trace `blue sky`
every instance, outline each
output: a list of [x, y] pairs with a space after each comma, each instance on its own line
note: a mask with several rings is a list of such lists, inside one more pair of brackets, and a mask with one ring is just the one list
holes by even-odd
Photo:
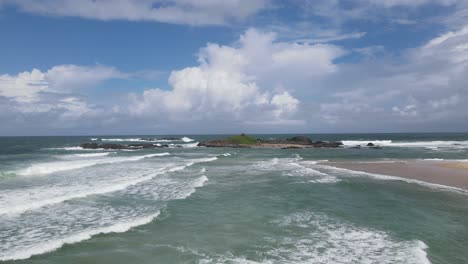
[[52, 0], [0, 0], [0, 135], [136, 134], [247, 133], [406, 132], [468, 131], [467, 113], [468, 85], [464, 78], [468, 72], [468, 2], [463, 0], [349, 0], [281, 1], [277, 0], [227, 1], [205, 0], [98, 0], [94, 1]]

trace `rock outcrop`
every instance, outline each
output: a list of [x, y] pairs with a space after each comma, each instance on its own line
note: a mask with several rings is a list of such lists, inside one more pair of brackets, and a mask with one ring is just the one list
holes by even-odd
[[[201, 147], [217, 147], [240, 148], [267, 148], [290, 149], [317, 148], [338, 148], [343, 146], [343, 142], [331, 141], [313, 141], [309, 138], [305, 136], [296, 136], [284, 139], [257, 139], [253, 137], [243, 134], [219, 140], [203, 141], [197, 144]], [[183, 147], [182, 145], [145, 143], [133, 144], [122, 144], [100, 143], [84, 143], [79, 146], [85, 149], [117, 149], [115, 150], [124, 149], [151, 149], [158, 148], [179, 147]], [[152, 141], [152, 138], [144, 138], [148, 141]], [[165, 138], [169, 140], [173, 138]]]
[[[197, 146], [210, 147], [222, 147], [245, 148], [271, 148], [290, 149], [313, 148], [337, 148], [342, 146], [344, 144], [342, 142], [328, 141], [319, 141], [313, 142], [310, 138], [303, 136], [295, 136], [290, 138], [284, 139], [258, 139], [251, 141], [247, 144], [237, 143], [230, 138], [222, 140], [204, 141], [200, 142]], [[243, 137], [249, 137], [242, 134], [239, 136], [235, 136], [236, 138]]]

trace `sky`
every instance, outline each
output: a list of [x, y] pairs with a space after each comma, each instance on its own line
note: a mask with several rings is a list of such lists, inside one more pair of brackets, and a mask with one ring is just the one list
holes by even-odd
[[285, 133], [440, 132], [468, 132], [468, 9], [468, 0], [185, 0], [0, 0], [0, 136], [37, 135], [188, 134]]

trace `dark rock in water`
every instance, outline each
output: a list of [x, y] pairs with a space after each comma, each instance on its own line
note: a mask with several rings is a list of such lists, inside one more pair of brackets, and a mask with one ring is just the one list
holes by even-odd
[[151, 138], [140, 138], [140, 140], [145, 141], [154, 141], [157, 139]]
[[248, 145], [236, 144], [232, 143], [222, 140], [215, 140], [213, 141], [203, 141], [199, 142], [197, 146], [206, 147], [224, 147], [241, 148], [250, 148], [252, 147]]
[[382, 149], [382, 147], [380, 146], [372, 146], [368, 148], [375, 149]]
[[318, 148], [337, 148], [342, 146], [343, 144], [342, 142], [332, 141], [327, 142], [323, 141], [317, 141], [312, 143], [313, 147]]
[[[127, 145], [123, 144], [108, 144], [88, 143], [84, 143], [79, 146], [83, 148], [84, 149], [149, 149], [158, 148], [171, 147], [168, 145], [163, 145], [146, 143], [142, 144], [131, 144]], [[181, 147], [183, 146], [178, 145]]]
[[99, 148], [99, 144], [95, 143], [86, 143], [82, 144], [79, 146], [85, 149], [95, 149]]
[[[138, 148], [149, 149], [157, 147], [157, 145], [151, 144], [129, 144], [128, 146], [127, 144], [128, 147], [133, 148]], [[121, 145], [125, 147], [126, 145]]]
[[163, 140], [174, 141], [181, 140], [181, 138], [173, 137], [163, 137], [165, 138], [160, 138], [157, 140]]
[[371, 142], [370, 142], [366, 145], [369, 147], [374, 147], [375, 145]]
[[303, 149], [303, 147], [299, 146], [290, 146], [281, 148], [282, 149]]
[[297, 143], [300, 144], [312, 144], [312, 140], [310, 138], [303, 136], [296, 136], [286, 139], [286, 141], [291, 142]]
[[171, 141], [177, 141], [182, 139], [175, 137], [164, 137], [162, 138], [140, 138], [140, 140], [145, 141], [156, 141], [160, 140]]
[[125, 145], [117, 144], [107, 144], [89, 143], [84, 143], [79, 146], [85, 149], [121, 149], [125, 148]]
[[307, 137], [303, 136], [296, 136], [286, 139], [256, 139], [250, 140], [248, 144], [243, 143], [239, 143], [229, 139], [208, 141], [203, 141], [198, 144], [198, 146], [209, 147], [221, 147], [244, 148], [273, 148], [290, 149], [313, 148], [337, 148], [342, 146], [344, 144], [342, 142], [330, 141], [318, 141], [314, 142]]
[[251, 145], [239, 144], [237, 142], [233, 142], [228, 140], [214, 140], [212, 141], [203, 141], [199, 142], [197, 146], [208, 147], [222, 147], [241, 148], [251, 148]]
[[98, 146], [99, 148], [108, 149], [125, 149], [126, 147], [125, 145], [117, 144], [99, 144]]

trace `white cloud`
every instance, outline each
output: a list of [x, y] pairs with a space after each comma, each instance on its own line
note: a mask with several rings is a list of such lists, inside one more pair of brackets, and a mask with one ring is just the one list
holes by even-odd
[[[126, 78], [129, 74], [124, 74], [111, 67], [98, 65], [94, 66], [59, 65], [43, 72], [37, 69], [19, 73], [15, 75], [4, 74], [0, 76], [0, 100], [5, 103], [8, 102], [9, 107], [7, 112], [2, 113], [1, 115], [10, 116], [13, 121], [15, 116], [20, 120], [31, 118], [30, 123], [46, 118], [46, 121], [41, 126], [50, 127], [54, 124], [59, 123], [65, 126], [70, 126], [70, 121], [84, 118], [97, 117], [103, 112], [94, 105], [89, 103], [84, 97], [73, 95], [81, 89], [93, 87], [106, 80], [117, 78]], [[36, 118], [39, 114], [42, 118]]]
[[112, 67], [104, 66], [100, 65], [92, 66], [63, 65], [53, 67], [46, 72], [45, 73], [45, 78], [47, 81], [49, 88], [57, 92], [60, 92], [66, 90], [70, 91], [70, 90], [93, 86], [105, 80], [114, 79], [121, 79], [129, 77], [129, 75], [121, 72]]
[[[134, 115], [153, 116], [157, 119], [163, 117], [172, 121], [195, 120], [233, 120], [241, 123], [248, 115], [248, 119], [261, 121], [265, 124], [278, 124], [292, 120], [299, 107], [299, 100], [292, 96], [290, 92], [299, 87], [290, 87], [299, 80], [312, 80], [319, 79], [336, 71], [333, 60], [345, 53], [337, 46], [319, 44], [313, 45], [282, 42], [276, 42], [274, 33], [264, 33], [254, 29], [249, 29], [240, 38], [237, 44], [233, 46], [222, 46], [210, 43], [199, 51], [199, 66], [187, 68], [172, 72], [169, 79], [171, 90], [153, 89], [144, 91], [142, 95], [132, 95], [132, 103], [129, 111]], [[296, 120], [295, 124], [304, 123]]]
[[466, 77], [468, 73], [468, 49], [464, 49], [468, 44], [468, 33], [465, 26], [457, 30], [445, 33], [430, 40], [422, 46], [405, 51], [402, 56], [391, 60], [386, 57], [347, 66], [342, 66], [339, 74], [333, 76], [333, 80], [323, 84], [323, 86], [332, 87], [334, 91], [326, 102], [321, 103], [321, 119], [326, 122], [338, 124], [343, 127], [358, 129], [364, 124], [373, 124], [374, 128], [385, 129], [398, 129], [419, 130], [429, 127], [434, 130], [441, 129], [440, 124], [451, 124], [451, 129], [468, 130], [468, 123], [459, 121], [467, 118], [463, 116], [468, 112], [468, 105], [459, 103], [468, 99], [468, 88], [466, 84]]
[[233, 20], [237, 21], [245, 19], [267, 7], [268, 0], [251, 0], [247, 1], [237, 0], [225, 0], [221, 1], [215, 0], [103, 0], [95, 1], [85, 0], [81, 1], [71, 0], [5, 0], [4, 3], [18, 7], [21, 11], [44, 15], [59, 16], [70, 16], [90, 19], [107, 20], [153, 21], [179, 24], [200, 25], [218, 25], [225, 24]]
[[[453, 20], [453, 18], [445, 16], [441, 19], [437, 13], [427, 12], [421, 12], [422, 8], [426, 7], [439, 8], [443, 7], [446, 10], [455, 9], [452, 11], [460, 11], [468, 6], [467, 0], [357, 0], [353, 1], [341, 0], [306, 0], [296, 2], [305, 13], [313, 18], [320, 17], [319, 23], [334, 27], [341, 25], [352, 20], [361, 20], [369, 23], [382, 22], [386, 24], [411, 25], [415, 25], [422, 26], [423, 23], [430, 25], [436, 22], [444, 22], [442, 20]], [[457, 15], [457, 21], [466, 17], [466, 10], [464, 15], [461, 13]]]
[[430, 4], [435, 4], [445, 6], [457, 4], [463, 2], [463, 0], [365, 0], [362, 2], [368, 2], [375, 5], [381, 5], [386, 7], [401, 6], [418, 6]]
[[14, 98], [19, 101], [27, 102], [35, 100], [38, 93], [44, 91], [48, 89], [47, 83], [45, 79], [45, 74], [40, 71], [34, 68], [31, 72], [24, 72], [20, 73], [16, 76], [12, 76], [7, 74], [0, 75], [0, 96], [6, 96], [4, 97]]
[[275, 114], [278, 118], [279, 117], [286, 115], [290, 113], [294, 113], [297, 111], [299, 104], [299, 100], [293, 97], [288, 93], [286, 92], [282, 92], [284, 93], [274, 95], [272, 99], [271, 100], [271, 104], [275, 106], [277, 109], [275, 110]]
[[0, 75], [0, 96], [8, 97], [20, 102], [28, 102], [37, 101], [41, 93], [49, 92], [60, 93], [69, 92], [75, 89], [91, 87], [105, 80], [116, 78], [124, 78], [127, 76], [111, 67], [103, 66], [88, 66], [66, 65], [58, 65], [44, 72], [34, 68], [30, 73], [26, 71], [15, 75], [6, 74]]
[[[159, 128], [169, 131], [225, 132], [230, 133], [255, 127], [264, 131], [275, 125], [274, 131], [288, 130], [290, 126], [317, 131], [393, 131], [397, 130], [420, 131], [426, 129], [440, 129], [467, 130], [468, 125], [465, 121], [468, 105], [461, 103], [468, 100], [466, 77], [468, 73], [468, 33], [465, 26], [435, 37], [419, 47], [405, 50], [397, 57], [383, 56], [388, 52], [381, 46], [370, 47], [354, 50], [373, 59], [356, 62], [336, 64], [335, 60], [348, 53], [337, 45], [326, 44], [294, 43], [278, 39], [275, 33], [264, 32], [250, 28], [235, 42], [230, 45], [208, 44], [198, 52], [198, 65], [171, 71], [167, 89], [150, 89], [130, 95], [130, 99], [124, 102], [109, 98], [105, 107], [91, 103], [92, 91], [83, 88], [95, 86], [106, 80], [141, 78], [141, 74], [123, 73], [112, 67], [97, 65], [93, 66], [59, 65], [45, 71], [34, 70], [13, 75], [0, 75], [0, 109], [5, 112], [0, 115], [0, 120], [12, 123], [24, 120], [22, 125], [35, 122], [44, 127], [59, 126], [70, 126], [107, 127], [119, 125], [134, 133], [142, 127]], [[87, 98], [79, 93], [89, 93]]]

